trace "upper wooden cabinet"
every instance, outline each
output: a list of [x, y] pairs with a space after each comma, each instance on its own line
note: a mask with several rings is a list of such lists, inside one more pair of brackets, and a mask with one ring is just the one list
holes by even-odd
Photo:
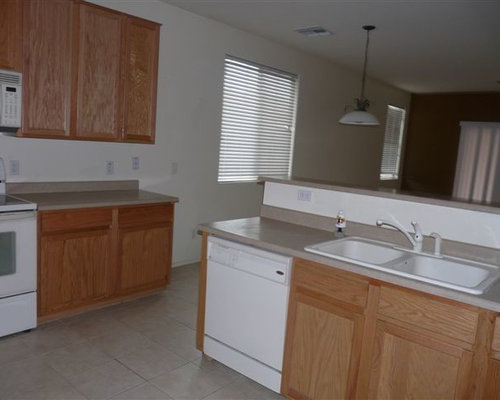
[[23, 112], [22, 135], [40, 137], [70, 137], [70, 113], [72, 42], [71, 44], [73, 3], [66, 0], [25, 0], [24, 4], [23, 91]]
[[159, 37], [159, 24], [78, 0], [24, 0], [24, 57], [23, 124], [20, 136], [91, 140], [154, 143]]
[[121, 63], [123, 32], [123, 18], [122, 14], [96, 6], [85, 4], [79, 4], [77, 14], [77, 21], [73, 39], [75, 50], [76, 65], [74, 69], [77, 90], [73, 92], [74, 110], [74, 131], [77, 137], [81, 138], [117, 140], [120, 136], [121, 92]]
[[154, 142], [155, 130], [157, 74], [158, 65], [159, 25], [138, 18], [126, 17], [126, 47], [124, 63], [124, 127], [123, 132], [125, 141]]
[[0, 69], [4, 69], [21, 71], [22, 65], [22, 0], [2, 0], [0, 3]]

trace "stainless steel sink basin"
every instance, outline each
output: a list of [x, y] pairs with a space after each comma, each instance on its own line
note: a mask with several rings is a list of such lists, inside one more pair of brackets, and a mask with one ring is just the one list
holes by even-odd
[[304, 247], [306, 251], [345, 261], [361, 263], [370, 267], [373, 264], [381, 265], [406, 255], [406, 252], [394, 248], [392, 244], [358, 237], [348, 237], [350, 238], [339, 239], [316, 244]]
[[316, 244], [304, 247], [306, 251], [393, 274], [472, 294], [482, 294], [495, 282], [500, 278], [500, 268], [497, 266], [459, 258], [445, 256], [437, 257], [398, 248], [394, 248], [393, 244], [357, 237], [350, 237]]

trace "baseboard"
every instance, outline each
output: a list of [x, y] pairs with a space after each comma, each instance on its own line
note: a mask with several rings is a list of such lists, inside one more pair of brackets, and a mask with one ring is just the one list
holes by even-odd
[[173, 268], [181, 267], [182, 266], [197, 263], [201, 262], [199, 258], [196, 259], [190, 260], [185, 260], [174, 262], [172, 265]]

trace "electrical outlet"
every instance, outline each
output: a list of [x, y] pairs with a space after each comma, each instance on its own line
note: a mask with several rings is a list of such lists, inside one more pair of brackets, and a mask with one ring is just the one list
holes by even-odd
[[171, 165], [171, 173], [172, 175], [176, 175], [178, 172], [178, 162], [172, 162]]
[[106, 175], [113, 175], [114, 173], [114, 161], [106, 161]]
[[310, 190], [298, 190], [297, 197], [297, 199], [298, 201], [311, 202], [312, 196], [312, 191]]
[[10, 162], [9, 171], [10, 175], [19, 175], [20, 173], [20, 164], [19, 160], [10, 160]]
[[139, 170], [140, 165], [139, 162], [139, 157], [135, 156], [136, 157], [132, 157], [132, 169], [135, 170]]

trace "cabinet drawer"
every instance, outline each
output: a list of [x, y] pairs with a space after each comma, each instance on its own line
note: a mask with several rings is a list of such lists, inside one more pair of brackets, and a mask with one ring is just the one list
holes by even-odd
[[494, 333], [493, 337], [492, 346], [493, 351], [498, 352], [500, 357], [500, 317], [497, 317], [496, 319]]
[[169, 203], [170, 204], [153, 205], [143, 206], [125, 207], [118, 209], [118, 219], [120, 227], [138, 225], [160, 223], [169, 222], [173, 221], [173, 204]]
[[41, 214], [41, 229], [42, 233], [65, 231], [71, 231], [73, 232], [80, 229], [84, 229], [102, 227], [107, 227], [111, 226], [112, 220], [112, 210], [107, 208], [85, 208], [84, 209], [57, 211], [43, 211]]
[[426, 297], [422, 294], [415, 294], [382, 286], [378, 311], [379, 315], [387, 316], [405, 323], [409, 323], [433, 332], [469, 343], [474, 343], [478, 318], [478, 313], [460, 306], [447, 303]]
[[314, 262], [301, 259], [295, 259], [294, 263], [293, 284], [324, 294], [332, 298], [361, 307], [365, 307], [368, 291], [368, 281], [352, 276], [345, 272], [339, 271], [332, 267], [322, 265]]

